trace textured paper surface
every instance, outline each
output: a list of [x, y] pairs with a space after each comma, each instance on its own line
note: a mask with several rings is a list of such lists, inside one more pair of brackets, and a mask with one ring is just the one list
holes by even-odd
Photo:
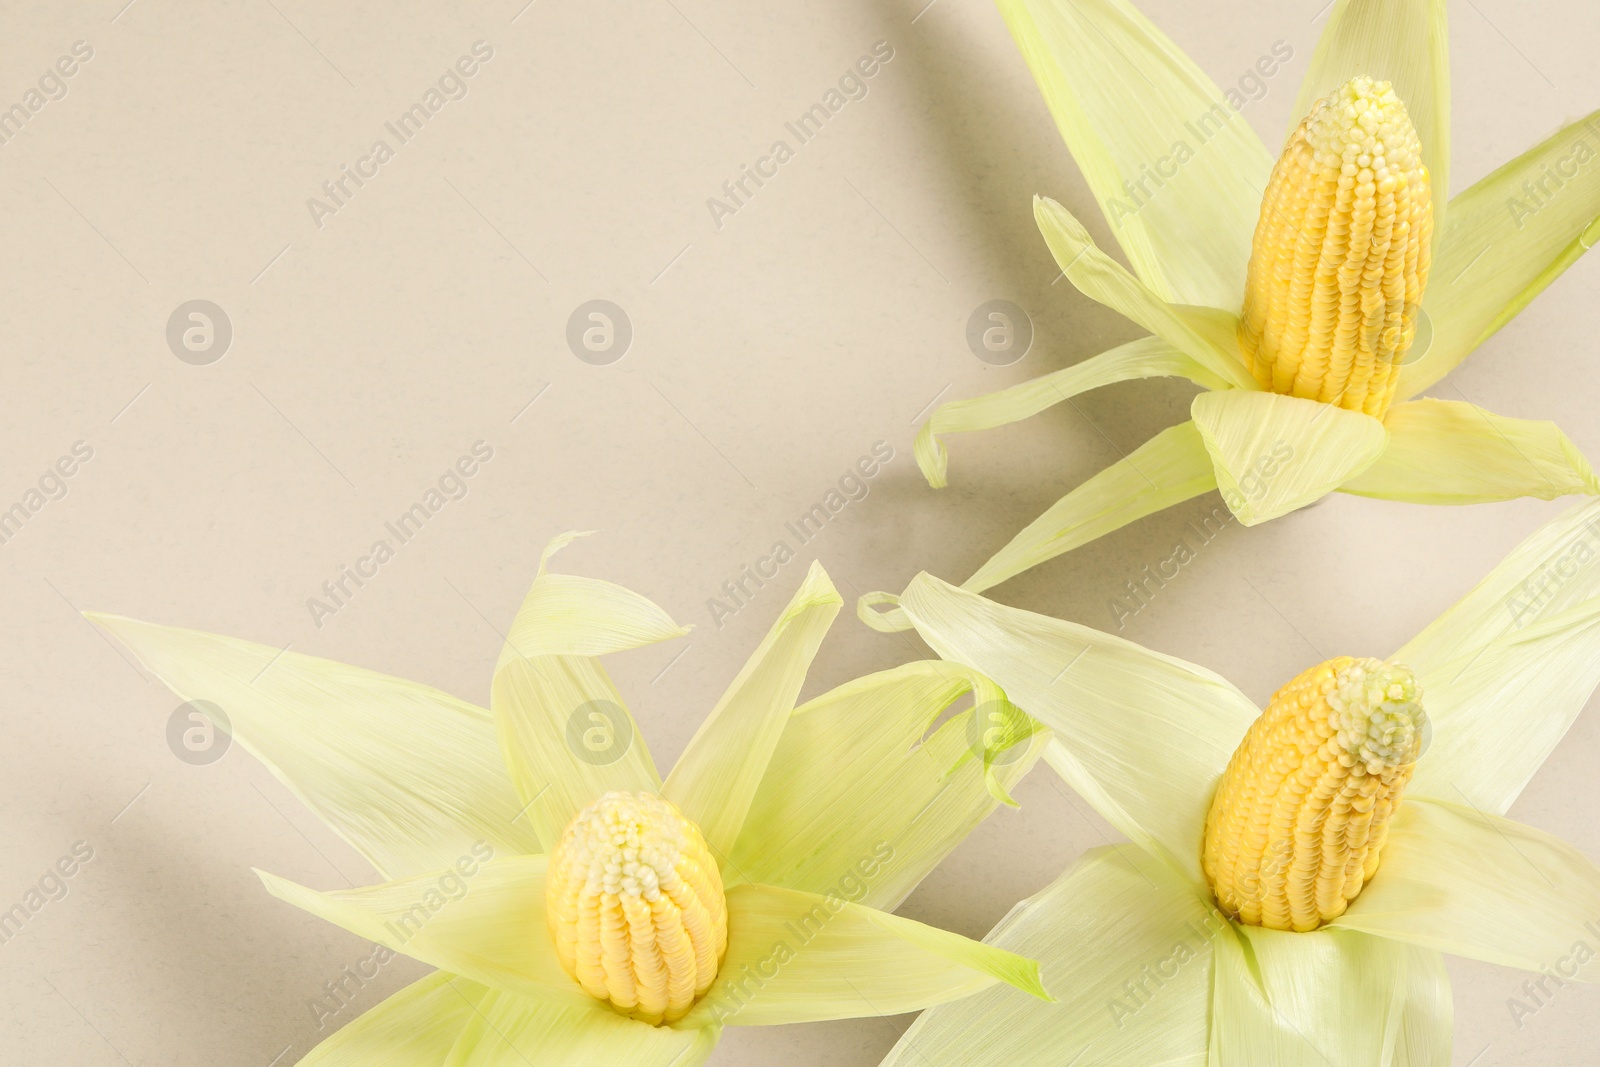
[[[267, 0], [204, 5], [115, 0], [88, 5], [7, 4], [0, 42], [0, 111], [19, 103], [27, 118], [0, 146], [6, 358], [0, 508], [24, 503], [27, 522], [0, 546], [0, 664], [5, 690], [0, 908], [25, 900], [59, 861], [74, 871], [0, 949], [0, 1063], [288, 1065], [337, 1025], [424, 972], [267, 897], [251, 865], [324, 889], [371, 881], [365, 864], [238, 748], [208, 766], [176, 759], [166, 729], [177, 704], [75, 614], [80, 607], [205, 629], [414, 678], [483, 705], [500, 642], [549, 536], [595, 528], [555, 564], [639, 589], [696, 631], [610, 664], [662, 766], [669, 765], [817, 557], [845, 595], [900, 587], [922, 567], [958, 582], [1064, 491], [1187, 414], [1192, 387], [1154, 380], [1107, 388], [1009, 429], [951, 439], [950, 489], [928, 490], [910, 458], [916, 424], [934, 402], [976, 395], [1074, 362], [1138, 334], [1061, 283], [1032, 219], [1031, 196], [1054, 196], [1114, 248], [996, 11], [979, 0], [745, 5], [711, 0], [359, 5]], [[1388, 653], [1458, 596], [1561, 503], [1434, 509], [1339, 497], [1251, 531], [1227, 522], [1143, 604], [1111, 605], [1222, 505], [1214, 494], [1147, 519], [996, 589], [1003, 600], [1101, 626], [1223, 672], [1257, 699], [1325, 655]], [[1600, 100], [1595, 7], [1561, 0], [1529, 14], [1501, 0], [1453, 8], [1455, 183], [1459, 189]], [[1590, 457], [1600, 456], [1597, 261], [1582, 261], [1435, 393], [1515, 416], [1555, 419]], [[1111, 832], [1043, 768], [906, 903], [904, 913], [976, 936]], [[1276, 147], [1324, 16], [1318, 0], [1207, 4], [1152, 0], [1144, 8], [1224, 88], [1242, 88], [1247, 119]], [[1600, 993], [1494, 968], [1456, 963], [1456, 1063], [1580, 1062], [1592, 1054]], [[1600, 725], [1590, 710], [1511, 813], [1598, 856]], [[908, 1022], [898, 1019], [729, 1031], [713, 1064], [872, 1066]], [[911, 637], [873, 634], [845, 614], [825, 644], [806, 693], [925, 654]], [[977, 358], [966, 339], [973, 311], [1000, 299], [1030, 314], [1032, 349], [1011, 366]], [[723, 591], [784, 541], [795, 555], [741, 605]], [[185, 309], [169, 345], [168, 321], [189, 301], [210, 301], [232, 326], [224, 355]], [[791, 528], [834, 488], [848, 501], [802, 544]], [[598, 299], [625, 310], [632, 336], [581, 315], [569, 348], [573, 312]], [[343, 979], [353, 1003], [321, 1028], [311, 1003]], [[357, 565], [374, 574], [333, 609], [322, 587]], [[1249, 73], [1280, 41], [1292, 55], [1270, 79]], [[387, 528], [421, 503], [429, 517], [403, 541]], [[816, 104], [829, 118], [804, 141], [788, 128]], [[877, 443], [894, 458], [850, 480]], [[722, 187], [761, 166], [735, 204]], [[421, 129], [388, 130], [419, 103]], [[393, 557], [363, 563], [382, 539]]]

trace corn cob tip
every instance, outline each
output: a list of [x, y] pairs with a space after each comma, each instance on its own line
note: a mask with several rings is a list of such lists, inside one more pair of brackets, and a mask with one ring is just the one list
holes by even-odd
[[1417, 680], [1409, 668], [1382, 660], [1341, 657], [1311, 668], [1280, 689], [1249, 731], [1227, 767], [1207, 816], [1202, 865], [1220, 908], [1241, 922], [1282, 930], [1312, 930], [1342, 914], [1377, 870], [1389, 822], [1427, 740], [1427, 721]]
[[719, 870], [698, 827], [667, 800], [648, 793], [609, 792], [577, 814], [549, 858], [546, 891], [547, 925], [564, 969], [589, 993], [626, 1015], [656, 1025], [681, 1019], [714, 979], [727, 945], [727, 907]]
[[1405, 666], [1374, 659], [1358, 659], [1335, 673], [1333, 686], [1327, 695], [1330, 725], [1336, 725], [1339, 745], [1352, 761], [1365, 766], [1367, 775], [1376, 775], [1415, 763], [1426, 735], [1426, 715], [1421, 703], [1420, 687], [1412, 671]]

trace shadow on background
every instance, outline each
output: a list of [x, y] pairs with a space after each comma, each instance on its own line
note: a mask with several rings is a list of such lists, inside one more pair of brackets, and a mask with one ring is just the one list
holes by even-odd
[[[998, 58], [924, 0], [878, 0], [887, 21], [904, 22], [923, 12], [895, 48], [915, 94], [926, 103], [924, 124], [938, 167], [926, 180], [953, 190], [966, 215], [974, 272], [990, 276], [992, 296], [1014, 300], [1028, 310], [1035, 327], [1033, 348], [1025, 359], [1010, 367], [985, 367], [971, 355], [940, 402], [974, 397], [1069, 366], [1144, 334], [1138, 326], [1078, 293], [1061, 275], [1032, 217], [1033, 196], [1050, 195], [1082, 219], [1100, 245], [1120, 259], [1120, 252], [1016, 48]], [[867, 588], [899, 590], [919, 569], [961, 582], [1024, 526], [1071, 489], [1164, 429], [1185, 420], [1196, 387], [1176, 378], [1116, 384], [1072, 399], [1014, 426], [945, 438], [950, 452], [950, 485], [938, 491], [927, 486], [908, 451], [897, 458], [877, 490], [895, 503], [877, 506], [861, 523], [881, 570], [855, 577]], [[1106, 591], [1121, 582], [1121, 559], [1154, 557], [1189, 519], [1180, 506], [1005, 582], [997, 591], [1006, 602], [1104, 627]], [[918, 537], [916, 527], [938, 527], [943, 537]], [[1204, 496], [1189, 505], [1193, 509], [1216, 502]], [[909, 544], [925, 545], [927, 553], [907, 553]], [[1002, 16], [991, 7], [987, 15], [999, 26]]]

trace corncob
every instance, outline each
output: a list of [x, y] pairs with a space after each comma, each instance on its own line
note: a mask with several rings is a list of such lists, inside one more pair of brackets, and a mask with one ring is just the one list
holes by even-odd
[[1400, 366], [1414, 338], [1429, 267], [1433, 223], [1429, 175], [1421, 157], [1421, 144], [1404, 106], [1388, 82], [1358, 76], [1318, 102], [1292, 135], [1269, 180], [1255, 232], [1238, 339], [1245, 362], [1264, 389], [1332, 404], [1382, 418], [1393, 396]]
[[720, 873], [698, 828], [667, 800], [647, 793], [610, 792], [577, 814], [549, 859], [546, 892], [547, 923], [563, 967], [590, 994], [627, 1015], [654, 1025], [680, 1019], [714, 979], [727, 944], [727, 910]]
[[1426, 722], [1417, 681], [1408, 668], [1381, 660], [1340, 657], [1307, 670], [1277, 692], [1232, 757], [1211, 804], [1205, 828], [1203, 867], [1220, 909], [1244, 923], [1282, 930], [1311, 931], [1342, 914], [1377, 870], [1390, 819], [1411, 776], [1423, 742]]

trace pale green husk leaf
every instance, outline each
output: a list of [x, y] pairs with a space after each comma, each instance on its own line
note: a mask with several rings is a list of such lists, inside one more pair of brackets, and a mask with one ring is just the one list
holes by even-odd
[[1468, 403], [1427, 398], [1394, 406], [1383, 420], [1391, 439], [1381, 458], [1341, 486], [1342, 491], [1352, 494], [1427, 504], [1456, 505], [1508, 500], [1526, 496], [1549, 499], [1575, 493], [1600, 494], [1600, 482], [1578, 449], [1554, 423], [1507, 418]]
[[1079, 394], [1119, 381], [1162, 376], [1183, 376], [1209, 389], [1226, 389], [1233, 384], [1161, 338], [1152, 336], [1133, 341], [1064, 369], [982, 397], [951, 402], [938, 408], [921, 428], [914, 444], [918, 465], [931, 487], [942, 488], [947, 484], [948, 452], [939, 435], [989, 429], [1020, 421]]
[[1200, 394], [1191, 405], [1191, 414], [1216, 468], [1216, 479], [1225, 503], [1246, 527], [1258, 524], [1313, 503], [1377, 460], [1388, 443], [1384, 424], [1369, 416], [1317, 401], [1265, 392], [1232, 391]]
[[1402, 368], [1397, 396], [1413, 397], [1440, 379], [1516, 315], [1600, 238], [1600, 114], [1599, 110], [1568, 126], [1467, 189], [1450, 204], [1449, 223], [1442, 231], [1423, 304], [1433, 326], [1433, 341], [1426, 354]]
[[[1525, 625], [1577, 608], [1600, 593], [1600, 567], [1590, 566], [1600, 553], [1600, 501], [1584, 501], [1569, 508], [1518, 544], [1458, 602], [1451, 606], [1394, 655], [1414, 667], [1427, 683], [1453, 663], [1458, 669], [1493, 641]], [[1437, 725], [1440, 720], [1439, 708], [1428, 712]]]
[[563, 970], [547, 931], [545, 915], [545, 856], [519, 856], [482, 862], [470, 876], [455, 868], [359, 889], [318, 892], [266, 872], [256, 871], [271, 894], [365, 939], [488, 986], [544, 1002], [580, 1009], [598, 1005]]
[[489, 988], [444, 971], [437, 971], [395, 993], [325, 1039], [297, 1063], [297, 1067], [367, 1067], [381, 1063], [388, 1067], [438, 1067], [448, 1056], [463, 1028], [475, 1017], [479, 1005], [493, 992]]
[[721, 1029], [714, 1026], [687, 1029], [654, 1026], [624, 1017], [598, 1005], [582, 1011], [559, 1008], [492, 989], [463, 1030], [440, 1067], [671, 1067], [696, 1067], [708, 1058], [716, 1045]]
[[1199, 860], [1207, 804], [1230, 757], [1260, 709], [1226, 680], [1205, 669], [1084, 626], [998, 604], [920, 573], [902, 595], [902, 606], [922, 637], [944, 658], [973, 667], [997, 682], [1017, 705], [1051, 729], [1056, 739], [1045, 752], [1052, 766], [1118, 830], [1198, 886], [1203, 883]]
[[87, 617], [127, 646], [147, 668], [184, 701], [209, 701], [223, 710], [235, 738], [385, 877], [405, 876], [452, 863], [480, 839], [505, 854], [539, 851], [539, 840], [526, 825], [514, 821], [521, 806], [501, 760], [490, 715], [482, 709], [424, 685], [342, 664], [218, 635], [150, 624], [116, 616], [90, 613]]
[[1098, 248], [1079, 220], [1060, 204], [1045, 197], [1034, 197], [1034, 216], [1056, 261], [1067, 278], [1086, 295], [1116, 311], [1165, 340], [1200, 363], [1218, 377], [1246, 389], [1259, 389], [1240, 357], [1236, 339], [1237, 316], [1230, 311], [1167, 301]]
[[794, 706], [809, 666], [843, 602], [820, 564], [813, 561], [804, 582], [689, 743], [665, 783], [662, 794], [699, 826], [708, 843], [720, 857], [731, 851]]
[[1468, 803], [1497, 815], [1506, 812], [1582, 710], [1600, 679], [1600, 502], [1587, 502], [1571, 509], [1518, 546], [1468, 594], [1393, 655], [1415, 669], [1434, 737], [1408, 788], [1410, 794]]
[[533, 826], [547, 848], [553, 847], [578, 811], [609, 790], [658, 792], [661, 782], [643, 737], [597, 656], [680, 636], [687, 633], [651, 601], [612, 583], [584, 577], [545, 573], [549, 557], [581, 534], [566, 534], [551, 541], [541, 558], [538, 574], [512, 625], [498, 661], [491, 688], [491, 704], [502, 749], [528, 823]]
[[1034, 996], [1048, 1000], [1034, 960], [840, 898], [747, 883], [728, 890], [729, 942], [725, 959], [709, 991], [678, 1025], [764, 1025], [898, 1014], [953, 1000], [1004, 982]]
[[[892, 911], [999, 803], [986, 787], [983, 761], [972, 757], [984, 744], [985, 725], [972, 707], [953, 715], [928, 737], [923, 736], [942, 712], [970, 691], [977, 709], [1006, 711], [1003, 693], [971, 669], [942, 661], [920, 661], [851, 681], [795, 709], [779, 742], [724, 873], [725, 882], [749, 881], [845, 897], [870, 906]], [[1008, 789], [1032, 768], [1045, 737], [1027, 735], [992, 761], [992, 769], [1002, 790]]]
[[589, 533], [569, 532], [551, 539], [541, 554], [534, 584], [521, 606], [502, 647], [497, 666], [539, 656], [595, 657], [687, 635], [690, 630], [675, 623], [663, 609], [644, 597], [613, 582], [580, 576], [548, 573], [549, 560], [558, 552]]
[[1237, 925], [1216, 941], [1211, 1064], [1325, 1067], [1332, 1065], [1382, 1065], [1386, 1067], [1449, 1067], [1452, 1032], [1452, 1008], [1448, 978], [1438, 952], [1334, 928], [1304, 934]]
[[[1063, 136], [1131, 263], [1152, 290], [1168, 301], [1235, 309], [1242, 294], [1253, 229], [1272, 159], [1249, 124], [1211, 80], [1132, 5], [1122, 0], [1002, 0], [999, 6], [1028, 63]], [[1123, 182], [1144, 183], [1138, 194]]]
[[964, 583], [964, 588], [980, 592], [1036, 565], [1122, 527], [1138, 519], [1216, 488], [1216, 472], [1201, 436], [1191, 421], [1161, 432], [1127, 456], [1085, 481], [1027, 526]]
[[[1567, 843], [1531, 827], [1464, 805], [1408, 795], [1392, 818], [1379, 872], [1331, 927], [1355, 930], [1460, 956], [1536, 971], [1571, 955], [1577, 942], [1591, 939], [1600, 910], [1600, 868]], [[1600, 972], [1581, 969], [1574, 980], [1600, 982]]]
[[883, 1062], [883, 1067], [924, 1067], [933, 1063], [966, 1067], [1056, 1067], [1070, 1063], [1160, 1064], [1164, 1067], [1206, 1067], [1212, 980], [1212, 940], [1227, 924], [1191, 885], [1129, 844], [1090, 850], [1048, 887], [1017, 906], [986, 938], [985, 943], [1038, 957], [1044, 982], [1061, 1000], [1047, 1004], [1002, 985], [922, 1013]]

